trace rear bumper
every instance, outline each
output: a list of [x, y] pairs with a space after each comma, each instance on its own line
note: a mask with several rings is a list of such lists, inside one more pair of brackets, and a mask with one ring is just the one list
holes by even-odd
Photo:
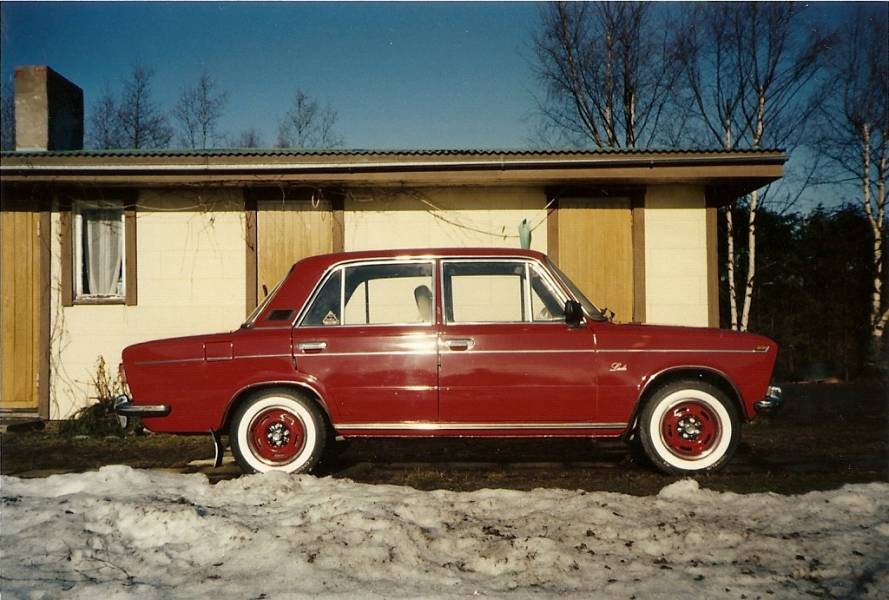
[[121, 394], [115, 398], [114, 409], [117, 415], [129, 417], [135, 416], [146, 417], [153, 417], [166, 416], [171, 411], [168, 405], [137, 405], [133, 404], [131, 398], [125, 394]]
[[782, 389], [777, 386], [769, 386], [766, 397], [763, 399], [754, 403], [754, 408], [758, 414], [771, 414], [776, 412], [782, 407], [784, 402]]

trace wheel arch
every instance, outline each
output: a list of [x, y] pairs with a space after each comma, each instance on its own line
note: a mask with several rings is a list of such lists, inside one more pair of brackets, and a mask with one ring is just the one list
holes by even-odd
[[658, 389], [675, 381], [686, 379], [696, 379], [713, 385], [726, 394], [738, 412], [738, 416], [744, 421], [745, 415], [741, 394], [728, 376], [723, 372], [712, 367], [697, 365], [684, 365], [666, 368], [654, 374], [646, 380], [638, 396], [629, 421], [630, 424], [625, 434], [625, 438], [632, 439], [636, 434], [639, 416], [645, 405]]
[[319, 391], [308, 383], [290, 380], [283, 380], [279, 381], [265, 381], [248, 385], [237, 391], [229, 402], [218, 431], [228, 431], [230, 427], [232, 418], [240, 406], [246, 402], [252, 394], [262, 390], [278, 388], [290, 388], [307, 394], [318, 406], [329, 428], [332, 428], [332, 420], [328, 406]]

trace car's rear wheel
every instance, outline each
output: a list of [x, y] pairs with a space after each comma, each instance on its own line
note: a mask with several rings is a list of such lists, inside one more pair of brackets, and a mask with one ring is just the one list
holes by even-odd
[[325, 422], [315, 402], [299, 392], [285, 388], [274, 388], [255, 393], [239, 408], [232, 419], [230, 433], [232, 451], [240, 467], [248, 473], [279, 471], [294, 473], [309, 472], [318, 462], [325, 446], [327, 430]]
[[638, 433], [644, 451], [657, 468], [665, 472], [675, 474], [684, 474], [713, 471], [722, 467], [732, 456], [740, 440], [740, 420], [734, 405], [724, 392], [707, 383], [693, 380], [683, 380], [668, 384], [657, 390], [644, 407], [640, 416]]

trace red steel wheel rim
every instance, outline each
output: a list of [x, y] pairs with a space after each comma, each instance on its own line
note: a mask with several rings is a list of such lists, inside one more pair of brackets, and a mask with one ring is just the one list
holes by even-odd
[[279, 464], [291, 462], [301, 451], [305, 442], [305, 431], [302, 421], [290, 411], [280, 408], [268, 408], [257, 414], [252, 420], [249, 426], [249, 439], [254, 454], [265, 462]]
[[697, 459], [707, 455], [715, 448], [721, 436], [721, 429], [720, 422], [715, 412], [707, 404], [694, 400], [685, 400], [670, 408], [663, 416], [661, 422], [661, 435], [664, 442], [674, 454], [691, 459]]

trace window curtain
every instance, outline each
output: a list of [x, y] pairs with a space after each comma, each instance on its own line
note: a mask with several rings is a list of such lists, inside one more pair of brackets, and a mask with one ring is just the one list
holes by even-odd
[[122, 291], [121, 287], [123, 260], [121, 243], [123, 234], [122, 211], [118, 209], [100, 209], [83, 210], [84, 258], [86, 293], [95, 296], [112, 296], [121, 295]]

